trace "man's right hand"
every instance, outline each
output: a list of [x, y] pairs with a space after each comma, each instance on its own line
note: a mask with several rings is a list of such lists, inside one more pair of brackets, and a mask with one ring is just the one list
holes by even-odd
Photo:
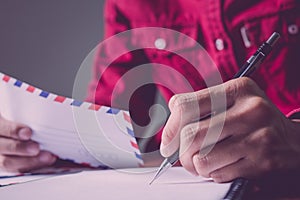
[[52, 165], [56, 160], [56, 156], [50, 153], [39, 149], [39, 144], [31, 140], [32, 133], [31, 129], [24, 125], [7, 120], [0, 116], [0, 169], [5, 171], [16, 172], [26, 172], [31, 170], [48, 166]]

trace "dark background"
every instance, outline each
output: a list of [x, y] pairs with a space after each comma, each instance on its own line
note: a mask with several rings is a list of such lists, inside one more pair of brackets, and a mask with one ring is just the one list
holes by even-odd
[[[91, 50], [102, 40], [103, 28], [103, 6], [104, 0], [0, 0], [0, 71], [43, 89], [52, 92], [70, 97], [72, 93], [74, 79], [82, 61]], [[86, 91], [86, 85], [82, 84], [81, 98], [84, 98]], [[88, 75], [91, 75], [89, 70]]]

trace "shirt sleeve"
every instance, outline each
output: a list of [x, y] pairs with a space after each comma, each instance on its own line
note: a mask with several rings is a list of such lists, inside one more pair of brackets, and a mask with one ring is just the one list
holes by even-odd
[[287, 114], [287, 117], [291, 119], [300, 119], [300, 108], [299, 108], [297, 109], [296, 109]]

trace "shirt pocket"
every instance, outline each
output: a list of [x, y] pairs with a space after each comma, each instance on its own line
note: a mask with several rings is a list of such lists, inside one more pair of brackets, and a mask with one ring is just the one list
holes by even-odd
[[247, 36], [252, 45], [248, 48], [246, 48], [246, 58], [250, 57], [262, 43], [266, 41], [271, 34], [275, 31], [279, 33], [281, 37], [271, 52], [261, 65], [253, 77], [276, 105], [285, 113], [290, 111], [295, 108], [299, 107], [300, 91], [300, 58], [299, 54], [300, 50], [300, 36], [299, 32], [300, 26], [300, 1], [294, 0], [278, 0], [278, 6], [273, 12], [263, 13], [252, 18], [248, 18], [244, 23], [244, 26], [247, 31]]
[[180, 54], [190, 52], [196, 48], [199, 35], [196, 23], [177, 23], [173, 24], [153, 22], [141, 22], [137, 23], [133, 23], [134, 29], [132, 29], [131, 45], [133, 45], [133, 48], [140, 49], [144, 49], [148, 57], [152, 60], [159, 60], [163, 59], [173, 53]]
[[189, 92], [203, 88], [205, 84], [202, 77], [208, 78], [218, 68], [210, 66], [215, 66], [212, 60], [207, 53], [204, 46], [198, 41], [203, 41], [202, 32], [200, 31], [199, 24], [196, 22], [174, 23], [170, 24], [166, 23], [140, 23], [134, 26], [143, 28], [132, 29], [132, 36], [131, 41], [133, 46], [139, 49], [143, 49], [149, 60], [152, 65], [161, 64], [167, 67], [167, 68], [154, 67], [153, 74], [155, 80], [159, 80], [158, 83], [162, 80], [168, 85], [174, 85], [176, 83], [178, 91], [176, 92]]
[[259, 70], [259, 76], [265, 76], [265, 79], [271, 79], [277, 88], [283, 90], [299, 90], [300, 86], [300, 81], [299, 77], [300, 71], [300, 58], [299, 54], [300, 50], [300, 1], [294, 0], [278, 0], [278, 8], [273, 10], [274, 12], [265, 13], [245, 20], [243, 27], [245, 28], [248, 39], [252, 45], [246, 49], [246, 56], [248, 59], [262, 43], [266, 41], [271, 34], [276, 31], [281, 35], [281, 37], [273, 49], [270, 54], [262, 64], [262, 66]]
[[248, 19], [244, 20], [244, 25], [241, 30], [244, 28], [246, 34], [251, 44], [251, 47], [254, 48], [260, 45], [267, 39], [266, 37], [270, 36], [275, 31], [279, 32], [281, 36], [279, 43], [293, 43], [299, 41], [300, 17], [300, 11], [299, 13], [300, 5], [300, 1], [296, 0], [278, 0], [278, 7], [274, 7], [273, 12], [272, 10], [266, 13], [262, 13], [254, 16], [250, 16]]

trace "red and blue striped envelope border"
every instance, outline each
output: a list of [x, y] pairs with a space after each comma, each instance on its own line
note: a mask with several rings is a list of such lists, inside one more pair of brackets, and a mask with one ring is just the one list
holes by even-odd
[[[32, 93], [32, 95], [37, 95], [41, 98], [44, 98], [53, 99], [54, 102], [64, 104], [69, 104], [69, 106], [72, 106], [81, 107], [84, 105], [89, 110], [98, 112], [101, 109], [105, 109], [107, 114], [116, 115], [122, 115], [123, 119], [127, 122], [126, 128], [127, 134], [131, 137], [130, 141], [130, 145], [133, 149], [134, 156], [137, 158], [139, 166], [143, 166], [144, 164], [134, 133], [131, 123], [131, 118], [128, 111], [124, 111], [116, 108], [112, 108], [105, 106], [95, 104], [81, 101], [58, 95], [45, 91], [33, 86], [21, 81], [9, 76], [2, 73], [0, 73], [0, 80], [5, 83], [10, 84], [11, 84], [15, 87], [25, 91], [29, 93]], [[89, 163], [80, 163], [86, 166], [89, 166]]]

